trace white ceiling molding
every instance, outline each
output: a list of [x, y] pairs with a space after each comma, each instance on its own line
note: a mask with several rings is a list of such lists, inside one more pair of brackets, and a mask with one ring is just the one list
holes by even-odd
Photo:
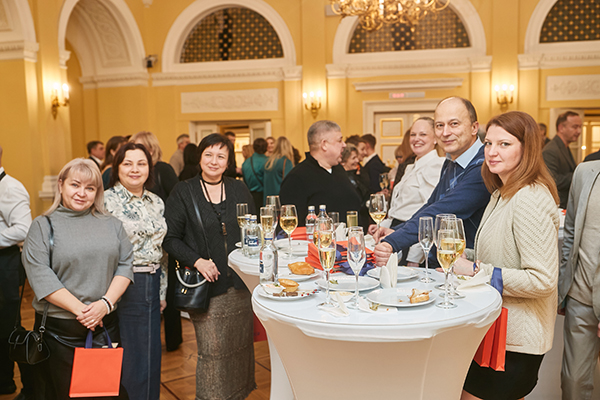
[[59, 59], [61, 66], [65, 67], [70, 54], [65, 47], [65, 43], [68, 39], [81, 64], [83, 88], [100, 87], [147, 86], [149, 76], [144, 64], [145, 51], [140, 33], [134, 18], [124, 0], [65, 0], [59, 19]]
[[353, 84], [356, 91], [363, 92], [378, 92], [401, 91], [416, 91], [429, 90], [452, 89], [462, 86], [463, 80], [462, 78], [444, 78], [440, 79], [405, 80], [395, 81], [369, 82], [357, 82]]
[[22, 59], [34, 62], [37, 62], [37, 54], [39, 46], [36, 40], [35, 29], [28, 1], [26, 0], [0, 0], [0, 60]]
[[545, 19], [557, 0], [540, 0], [533, 12], [528, 25], [525, 38], [524, 49], [525, 54], [519, 55], [519, 69], [523, 70], [534, 69], [545, 69], [596, 66], [600, 66], [600, 52], [596, 51], [600, 48], [600, 41], [588, 41], [545, 43], [540, 43], [540, 38], [541, 32]]
[[489, 71], [491, 67], [491, 57], [486, 55], [486, 45], [485, 32], [478, 13], [469, 0], [452, 0], [450, 6], [461, 20], [470, 39], [470, 47], [457, 49], [413, 50], [354, 54], [347, 53], [352, 35], [358, 23], [358, 17], [343, 18], [335, 34], [333, 50], [333, 64], [327, 65], [328, 79], [411, 74], [484, 71]]
[[[192, 84], [203, 82], [206, 77], [215, 77], [216, 83], [239, 82], [245, 82], [301, 79], [301, 72], [296, 65], [296, 52], [292, 36], [284, 20], [272, 7], [262, 0], [196, 0], [179, 15], [172, 25], [167, 35], [162, 54], [162, 72], [153, 74], [153, 85], [175, 85]], [[272, 59], [185, 63], [180, 63], [181, 50], [188, 35], [197, 23], [205, 17], [220, 9], [235, 6], [248, 8], [263, 16], [273, 27], [279, 38], [282, 46], [284, 57]], [[264, 74], [256, 73], [262, 69], [266, 70]]]

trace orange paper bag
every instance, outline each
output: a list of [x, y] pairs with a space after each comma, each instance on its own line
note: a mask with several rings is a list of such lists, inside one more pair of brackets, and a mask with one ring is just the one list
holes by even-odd
[[506, 340], [507, 334], [507, 323], [508, 311], [506, 308], [502, 308], [501, 314], [495, 323], [496, 327], [495, 332], [491, 359], [490, 362], [490, 367], [496, 371], [505, 371]]
[[483, 339], [474, 357], [475, 362], [482, 367], [489, 367], [492, 353], [494, 336], [495, 332], [496, 321], [490, 326], [490, 327]]
[[94, 397], [115, 396], [119, 396], [123, 352], [123, 348], [114, 348], [105, 327], [104, 330], [107, 338], [108, 348], [92, 348], [92, 331], [89, 331], [86, 340], [85, 348], [76, 348], [75, 350], [69, 396], [73, 398], [82, 397]]

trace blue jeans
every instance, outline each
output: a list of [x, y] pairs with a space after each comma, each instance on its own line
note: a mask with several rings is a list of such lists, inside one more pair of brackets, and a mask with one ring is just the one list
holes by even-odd
[[159, 400], [161, 369], [160, 307], [159, 291], [160, 287], [160, 273], [151, 274], [147, 273], [134, 273], [134, 284], [130, 285], [122, 297], [117, 307], [122, 346], [124, 350], [122, 376], [122, 383], [128, 392], [130, 400]]

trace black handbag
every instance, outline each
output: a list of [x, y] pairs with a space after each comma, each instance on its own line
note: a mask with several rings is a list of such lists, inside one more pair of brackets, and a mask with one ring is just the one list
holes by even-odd
[[[181, 311], [186, 311], [207, 312], [210, 302], [210, 298], [209, 294], [210, 288], [210, 284], [200, 273], [194, 266], [180, 266], [180, 262], [176, 260], [176, 269], [175, 273], [177, 280], [175, 283], [174, 307]], [[198, 222], [202, 230], [203, 235], [206, 242], [206, 247], [210, 258], [210, 248], [206, 236], [202, 219], [198, 207], [197, 203], [190, 185], [188, 183], [188, 188], [190, 191], [192, 201]]]
[[[20, 363], [33, 365], [44, 361], [50, 357], [49, 349], [43, 339], [49, 304], [48, 301], [45, 306], [41, 323], [37, 331], [29, 331], [23, 328], [20, 324], [19, 313], [15, 322], [14, 328], [9, 337], [9, 357], [12, 361]], [[49, 245], [49, 266], [52, 270], [52, 254], [54, 243], [54, 236], [52, 224], [48, 216], [46, 216], [50, 226]], [[19, 304], [19, 309], [22, 301], [24, 289], [24, 285], [22, 286]]]

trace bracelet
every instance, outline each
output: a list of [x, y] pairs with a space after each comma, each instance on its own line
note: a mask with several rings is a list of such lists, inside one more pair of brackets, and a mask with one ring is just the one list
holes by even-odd
[[110, 309], [110, 311], [114, 311], [114, 305], [110, 299], [106, 296], [102, 296], [102, 299], [109, 305]]
[[107, 300], [103, 298], [101, 298], [101, 299], [107, 308], [107, 316], [112, 311], [109, 304]]

